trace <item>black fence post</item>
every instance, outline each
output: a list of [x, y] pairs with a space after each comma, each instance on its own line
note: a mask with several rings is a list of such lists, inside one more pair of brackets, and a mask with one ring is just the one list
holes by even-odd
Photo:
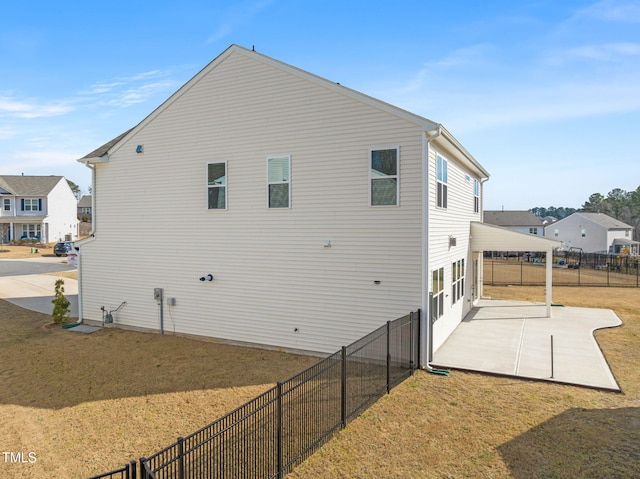
[[184, 479], [184, 440], [181, 436], [177, 438], [178, 450], [178, 479]]
[[129, 469], [130, 473], [128, 477], [131, 479], [136, 479], [137, 473], [136, 475], [137, 469], [137, 465], [136, 461], [131, 461], [129, 465]]
[[141, 479], [147, 479], [148, 477], [147, 472], [146, 474], [146, 469], [145, 465], [146, 459], [145, 457], [141, 457], [139, 460], [140, 478]]
[[416, 311], [417, 315], [417, 329], [415, 337], [416, 343], [416, 353], [415, 360], [416, 368], [420, 367], [420, 361], [422, 349], [421, 344], [421, 338], [422, 330], [421, 319], [424, 312], [419, 309]]
[[347, 404], [347, 374], [346, 367], [347, 369], [346, 354], [346, 347], [342, 345], [341, 356], [341, 428], [346, 428]]
[[410, 313], [410, 320], [409, 325], [410, 329], [409, 338], [409, 358], [410, 374], [413, 375], [415, 370], [414, 355], [414, 318], [415, 314], [412, 310]]
[[282, 479], [284, 477], [283, 470], [282, 435], [282, 382], [277, 382], [277, 415], [276, 419], [277, 425], [277, 475], [278, 479]]
[[390, 335], [391, 327], [390, 329], [391, 322], [387, 320], [386, 333], [386, 386], [387, 394], [389, 393], [391, 388], [390, 383], [390, 365], [391, 361], [390, 346]]

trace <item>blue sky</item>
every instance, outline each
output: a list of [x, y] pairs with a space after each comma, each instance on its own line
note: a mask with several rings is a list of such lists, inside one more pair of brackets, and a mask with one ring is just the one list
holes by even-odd
[[163, 1], [55, 2], [37, 0], [5, 4], [0, 19], [0, 174], [64, 175], [86, 191], [90, 185], [90, 170], [75, 161], [139, 122], [233, 42], [257, 51], [444, 124], [492, 175], [485, 187], [484, 209], [527, 209], [538, 206], [580, 207], [593, 192], [605, 195], [615, 187], [634, 191], [640, 184], [640, 0], [564, 1], [386, 1], [350, 2], [329, 0]]

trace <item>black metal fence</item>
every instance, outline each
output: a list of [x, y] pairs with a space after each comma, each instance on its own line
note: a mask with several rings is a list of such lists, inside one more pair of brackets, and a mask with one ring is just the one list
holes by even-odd
[[[140, 479], [281, 478], [328, 440], [339, 430], [373, 403], [414, 372], [419, 359], [420, 312], [416, 311], [392, 321], [298, 374], [272, 388], [221, 418], [150, 456], [138, 461]], [[90, 479], [115, 478], [136, 479], [136, 462], [122, 468]]]
[[[554, 285], [561, 286], [601, 286], [624, 287], [640, 287], [640, 258], [628, 256], [617, 256], [601, 254], [590, 254], [573, 251], [554, 253], [553, 260], [552, 280]], [[495, 285], [545, 285], [545, 257], [513, 256], [503, 255], [502, 259], [484, 257], [484, 284]]]

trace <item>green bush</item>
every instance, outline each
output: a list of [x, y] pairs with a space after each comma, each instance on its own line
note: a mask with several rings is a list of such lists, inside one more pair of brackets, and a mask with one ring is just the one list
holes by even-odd
[[69, 309], [70, 302], [64, 295], [64, 279], [58, 279], [55, 283], [55, 298], [51, 301], [54, 305], [52, 315], [54, 323], [61, 324], [65, 322], [69, 317], [70, 310]]

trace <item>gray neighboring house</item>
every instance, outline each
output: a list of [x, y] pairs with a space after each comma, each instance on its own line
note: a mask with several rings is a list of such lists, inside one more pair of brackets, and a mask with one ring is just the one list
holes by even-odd
[[75, 240], [78, 236], [78, 222], [76, 213], [77, 201], [64, 176], [44, 176], [0, 175], [0, 233], [4, 242], [30, 240], [45, 243], [66, 240]]
[[520, 211], [514, 210], [510, 211], [500, 210], [484, 210], [483, 222], [489, 224], [506, 228], [523, 233], [544, 236], [544, 225], [541, 219], [529, 211]]
[[[92, 217], [92, 195], [83, 195], [80, 199], [77, 206], [77, 216], [80, 221], [86, 221], [90, 222]], [[82, 219], [86, 217], [86, 220]]]
[[603, 213], [591, 213], [577, 212], [545, 228], [545, 235], [563, 242], [563, 249], [577, 248], [586, 253], [625, 254], [636, 256], [640, 254], [640, 243], [633, 240], [633, 227]]

